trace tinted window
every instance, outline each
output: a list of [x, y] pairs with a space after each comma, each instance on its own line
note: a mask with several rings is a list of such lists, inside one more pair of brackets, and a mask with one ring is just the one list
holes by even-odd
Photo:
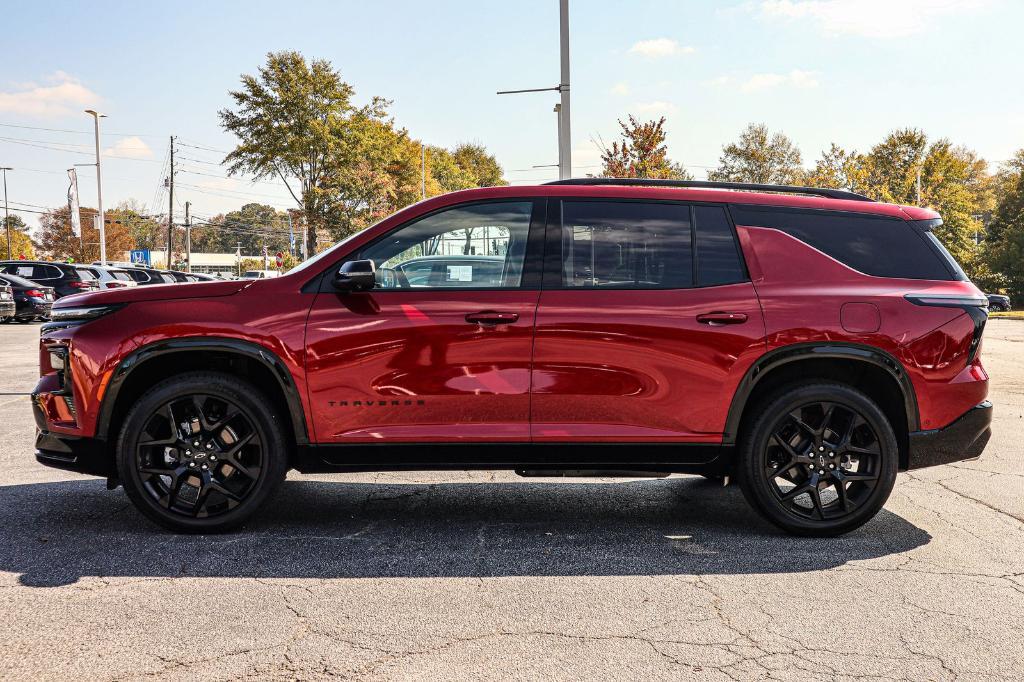
[[125, 271], [129, 277], [137, 282], [146, 282], [150, 279], [147, 273], [139, 270], [129, 270]]
[[129, 281], [132, 279], [127, 272], [119, 270], [111, 270], [110, 273], [114, 279], [124, 281]]
[[733, 205], [733, 214], [737, 223], [743, 225], [770, 227], [787, 233], [854, 269], [869, 275], [881, 277], [942, 280], [952, 280], [953, 275], [928, 243], [924, 235], [900, 219], [838, 212], [783, 210], [761, 207], [748, 207]]
[[690, 287], [693, 281], [690, 206], [681, 204], [601, 201], [565, 201], [562, 205], [562, 221], [563, 287], [597, 287], [653, 289]]
[[696, 234], [698, 284], [703, 286], [727, 284], [744, 281], [746, 277], [732, 228], [724, 208], [715, 206], [694, 206], [694, 219]]
[[[453, 207], [403, 226], [361, 252], [360, 258], [373, 260], [378, 270], [377, 286], [381, 288], [408, 288], [414, 285], [404, 274], [403, 264], [414, 259], [430, 256], [452, 256], [435, 265], [429, 277], [430, 286], [449, 288], [512, 288], [520, 286], [533, 203], [529, 201], [509, 201]], [[459, 260], [467, 256], [498, 256], [484, 265], [477, 259]]]
[[98, 273], [94, 270], [82, 268], [76, 268], [75, 271], [79, 276], [81, 280], [89, 281], [98, 279]]

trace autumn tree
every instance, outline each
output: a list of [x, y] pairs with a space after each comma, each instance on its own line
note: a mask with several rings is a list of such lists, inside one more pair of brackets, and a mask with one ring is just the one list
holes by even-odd
[[631, 114], [626, 122], [619, 120], [621, 140], [613, 141], [611, 147], [603, 147], [601, 155], [603, 165], [602, 176], [620, 178], [693, 179], [681, 164], [670, 161], [667, 157], [666, 133], [664, 129], [666, 118], [641, 122]]
[[[23, 257], [28, 259], [35, 258], [35, 247], [28, 233], [28, 227], [22, 218], [17, 215], [10, 215], [5, 219], [0, 221], [0, 259], [15, 259]], [[8, 253], [7, 241], [8, 227], [10, 231], [11, 253]]]
[[[287, 252], [290, 248], [287, 213], [268, 205], [253, 202], [243, 205], [240, 209], [216, 216], [207, 220], [193, 222], [191, 242], [193, 252], [209, 252], [232, 253], [240, 246], [243, 254], [262, 254], [264, 245], [272, 255], [278, 251]], [[301, 228], [293, 231], [301, 242]]]
[[751, 124], [741, 133], [738, 141], [725, 146], [719, 160], [718, 168], [707, 173], [709, 180], [718, 181], [790, 185], [800, 184], [803, 178], [802, 159], [800, 151], [788, 137], [780, 132], [771, 134], [765, 124]]
[[[66, 205], [41, 215], [40, 219], [39, 242], [39, 250], [49, 258], [60, 261], [69, 261], [90, 263], [99, 259], [100, 254], [99, 241], [99, 232], [95, 225], [94, 217], [98, 213], [94, 208], [80, 208], [81, 239], [74, 234], [70, 216], [70, 208]], [[116, 211], [113, 211], [106, 216], [105, 227], [106, 248], [108, 260], [120, 260], [135, 246], [129, 226], [118, 221]]]
[[866, 190], [866, 160], [864, 156], [855, 151], [849, 152], [833, 143], [828, 150], [824, 152], [811, 171], [804, 177], [805, 186], [839, 189], [861, 193]]

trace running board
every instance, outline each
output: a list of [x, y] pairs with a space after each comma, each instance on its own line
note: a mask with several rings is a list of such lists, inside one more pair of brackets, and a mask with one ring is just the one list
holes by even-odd
[[600, 470], [524, 470], [516, 469], [515, 473], [522, 477], [561, 477], [610, 478], [663, 478], [669, 476], [669, 472], [657, 471]]

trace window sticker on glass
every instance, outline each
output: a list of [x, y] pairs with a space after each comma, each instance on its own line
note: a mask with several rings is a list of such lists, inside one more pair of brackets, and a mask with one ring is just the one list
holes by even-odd
[[33, 273], [33, 268], [30, 266], [21, 266], [17, 268], [16, 275], [23, 277], [31, 277]]
[[447, 268], [448, 272], [447, 281], [469, 282], [473, 282], [472, 272], [473, 268], [469, 265], [448, 265]]

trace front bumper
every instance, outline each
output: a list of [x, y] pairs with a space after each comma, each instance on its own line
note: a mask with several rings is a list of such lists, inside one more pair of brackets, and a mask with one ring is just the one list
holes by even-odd
[[979, 458], [991, 436], [992, 403], [986, 400], [973, 408], [944, 428], [910, 433], [907, 463], [906, 469], [915, 469]]
[[33, 416], [36, 426], [35, 456], [39, 463], [55, 468], [98, 476], [108, 477], [114, 475], [114, 466], [105, 443], [94, 438], [82, 438], [49, 431], [45, 414], [37, 395], [32, 395]]

